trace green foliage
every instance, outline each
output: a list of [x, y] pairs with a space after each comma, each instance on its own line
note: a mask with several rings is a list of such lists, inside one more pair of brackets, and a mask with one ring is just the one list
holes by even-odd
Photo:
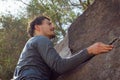
[[84, 11], [95, 1], [93, 0], [79, 0], [81, 7], [82, 5], [82, 10]]
[[0, 78], [4, 79], [5, 80], [10, 80], [8, 79], [12, 78], [16, 63], [17, 63], [19, 56], [23, 47], [24, 47], [25, 43], [27, 40], [28, 39], [26, 31], [27, 21], [27, 19], [23, 18], [17, 19], [19, 18], [15, 18], [10, 15], [8, 16], [2, 16], [1, 20], [0, 18], [0, 23], [2, 23], [2, 27], [3, 27], [0, 31], [0, 38], [1, 36], [0, 41]]
[[27, 7], [28, 17], [33, 19], [34, 17], [40, 15], [44, 15], [49, 16], [52, 20], [52, 21], [55, 25], [56, 27], [57, 41], [62, 37], [63, 38], [66, 34], [66, 29], [69, 27], [65, 27], [65, 25], [69, 25], [67, 24], [74, 22], [72, 21], [76, 18], [77, 14], [72, 10], [72, 6], [71, 8], [69, 1], [68, 3], [69, 0], [31, 0], [29, 4], [28, 4], [29, 6]]
[[[27, 7], [27, 13], [29, 14], [27, 14], [29, 18], [33, 19], [35, 17], [39, 15], [44, 15], [48, 16], [53, 20], [51, 21], [55, 24], [56, 28], [56, 32], [57, 36], [56, 41], [53, 42], [55, 43], [61, 39], [61, 38], [65, 37], [66, 33], [67, 30], [69, 26], [66, 27], [66, 25], [67, 25], [71, 24], [76, 17], [79, 16], [80, 13], [87, 9], [87, 7], [91, 5], [94, 0], [81, 0], [77, 1], [67, 0], [31, 0]], [[75, 11], [76, 7], [80, 7], [81, 8], [77, 8], [77, 12]]]

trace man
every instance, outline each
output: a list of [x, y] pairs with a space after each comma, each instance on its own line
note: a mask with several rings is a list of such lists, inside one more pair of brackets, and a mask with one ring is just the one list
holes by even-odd
[[75, 68], [79, 65], [83, 63], [87, 60], [94, 56], [95, 55], [107, 52], [111, 50], [112, 50], [113, 46], [111, 45], [107, 45], [99, 42], [92, 45], [91, 46], [80, 51], [76, 54], [70, 57], [71, 58], [66, 58], [62, 59], [53, 47], [53, 45], [51, 41], [49, 40], [55, 37], [54, 28], [53, 24], [51, 23], [50, 19], [44, 16], [38, 16], [40, 17], [36, 17], [30, 24], [30, 27], [28, 28], [28, 32], [31, 37], [27, 42], [22, 52], [15, 70], [14, 75], [14, 80], [50, 80], [53, 71], [58, 73], [61, 74], [71, 70]]

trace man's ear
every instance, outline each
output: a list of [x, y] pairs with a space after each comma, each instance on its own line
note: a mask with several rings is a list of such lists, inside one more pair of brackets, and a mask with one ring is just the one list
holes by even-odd
[[35, 29], [36, 31], [40, 31], [40, 26], [39, 25], [35, 25]]

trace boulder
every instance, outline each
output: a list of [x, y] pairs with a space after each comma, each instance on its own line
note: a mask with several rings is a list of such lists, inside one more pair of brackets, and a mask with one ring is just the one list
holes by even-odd
[[[74, 21], [68, 30], [68, 37], [67, 39], [68, 43], [64, 44], [66, 42], [65, 40], [65, 38], [61, 44], [56, 45], [58, 46], [62, 44], [63, 44], [60, 49], [60, 46], [59, 48], [60, 50], [57, 49], [58, 47], [56, 47], [57, 51], [61, 54], [64, 55], [69, 55], [70, 50], [73, 55], [80, 50], [86, 48], [96, 42], [102, 42], [108, 44], [115, 38], [120, 36], [120, 0], [95, 0], [93, 4], [80, 16]], [[114, 49], [108, 53], [97, 55], [85, 63], [79, 66], [75, 69], [60, 76], [57, 80], [120, 80], [120, 39], [118, 39], [114, 44], [113, 42], [114, 48]], [[67, 44], [67, 49], [66, 47]]]

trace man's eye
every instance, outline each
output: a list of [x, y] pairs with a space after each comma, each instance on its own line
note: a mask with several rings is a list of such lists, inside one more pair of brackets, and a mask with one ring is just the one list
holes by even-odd
[[51, 25], [51, 23], [48, 24]]

